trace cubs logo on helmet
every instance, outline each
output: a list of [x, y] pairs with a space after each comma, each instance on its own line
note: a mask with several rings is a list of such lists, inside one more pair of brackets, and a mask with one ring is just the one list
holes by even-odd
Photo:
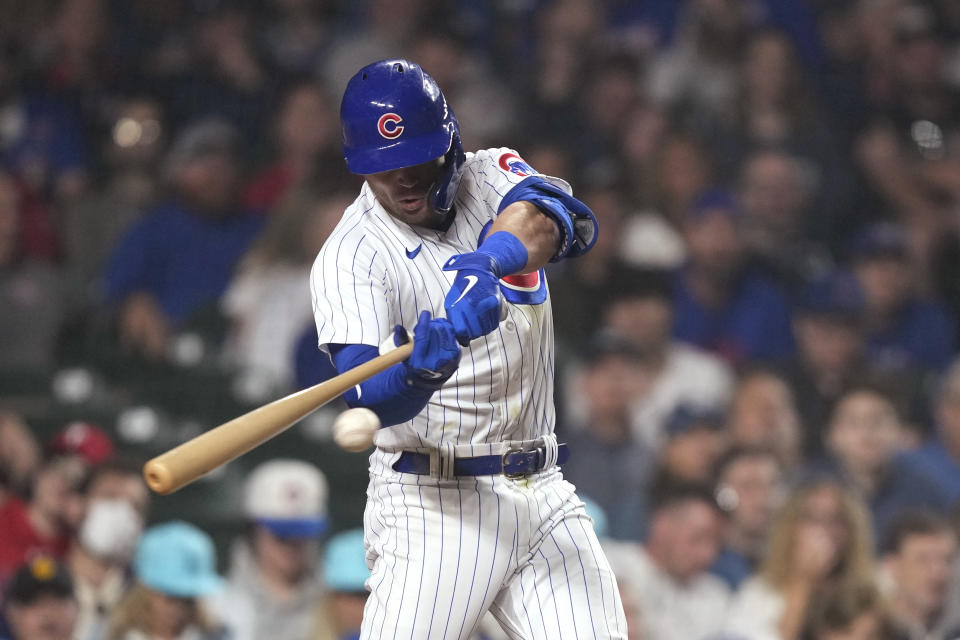
[[402, 117], [394, 113], [385, 113], [378, 119], [378, 130], [381, 136], [387, 139], [396, 139], [404, 132], [404, 126], [400, 124], [403, 120]]
[[537, 174], [538, 172], [517, 155], [513, 153], [504, 153], [498, 158], [498, 164], [501, 169], [515, 174], [522, 177], [526, 177]]

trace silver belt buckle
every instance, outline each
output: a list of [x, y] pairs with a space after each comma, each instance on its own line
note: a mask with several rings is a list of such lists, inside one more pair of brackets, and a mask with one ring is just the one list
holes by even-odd
[[523, 453], [524, 449], [521, 447], [510, 447], [501, 455], [501, 471], [504, 476], [510, 479], [517, 479], [524, 478], [530, 474], [526, 472], [506, 472], [507, 458], [508, 456], [514, 453]]

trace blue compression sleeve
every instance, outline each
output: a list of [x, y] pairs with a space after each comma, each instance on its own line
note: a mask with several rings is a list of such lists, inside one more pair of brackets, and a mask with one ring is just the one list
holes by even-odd
[[[407, 382], [407, 372], [404, 363], [399, 363], [370, 378], [351, 390], [344, 394], [344, 399], [351, 408], [360, 407], [368, 408], [375, 412], [384, 427], [403, 423], [415, 417], [426, 405], [434, 391], [410, 386]], [[341, 373], [370, 360], [379, 355], [378, 349], [374, 346], [357, 344], [341, 345], [331, 344], [329, 346], [337, 371]]]
[[476, 253], [487, 255], [495, 261], [497, 267], [492, 272], [499, 278], [521, 272], [527, 264], [529, 256], [526, 246], [512, 233], [505, 231], [498, 231], [485, 239], [478, 249]]

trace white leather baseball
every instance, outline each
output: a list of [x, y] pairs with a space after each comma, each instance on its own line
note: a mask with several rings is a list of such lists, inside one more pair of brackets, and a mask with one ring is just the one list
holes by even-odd
[[374, 412], [366, 408], [351, 408], [338, 415], [333, 424], [333, 436], [336, 443], [347, 451], [356, 452], [364, 451], [373, 445], [373, 437], [381, 425], [380, 420]]

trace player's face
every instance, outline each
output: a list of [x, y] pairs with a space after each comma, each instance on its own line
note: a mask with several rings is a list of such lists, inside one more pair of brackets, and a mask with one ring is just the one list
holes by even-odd
[[364, 176], [378, 201], [390, 215], [411, 225], [435, 227], [441, 223], [442, 217], [434, 210], [427, 198], [440, 176], [443, 159], [439, 158], [422, 164]]

